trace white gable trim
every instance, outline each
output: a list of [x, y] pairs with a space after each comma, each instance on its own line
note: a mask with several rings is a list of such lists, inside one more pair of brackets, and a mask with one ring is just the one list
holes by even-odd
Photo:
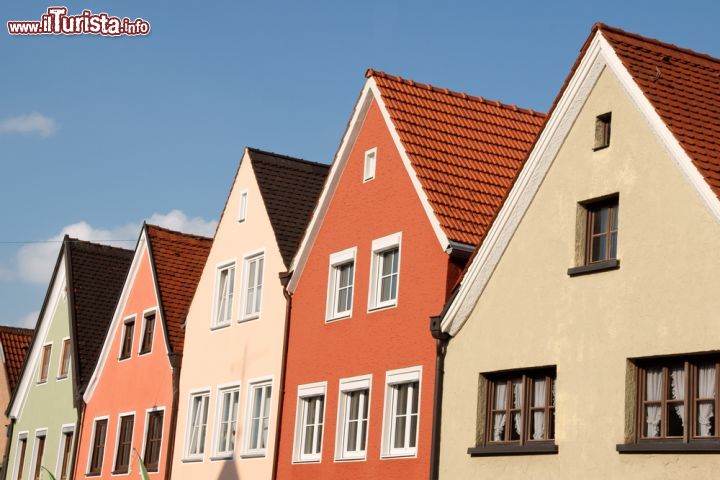
[[454, 336], [458, 333], [469, 317], [530, 204], [603, 69], [607, 67], [613, 72], [653, 131], [691, 185], [695, 188], [706, 207], [720, 222], [720, 202], [682, 147], [650, 103], [624, 66], [607, 40], [598, 32], [593, 39], [578, 67], [541, 134], [516, 182], [461, 283], [457, 294], [449, 306], [442, 320], [442, 330]]
[[66, 279], [66, 248], [62, 248], [62, 254], [53, 283], [50, 287], [51, 290], [46, 307], [39, 322], [31, 350], [28, 355], [27, 363], [17, 388], [17, 392], [15, 396], [9, 412], [9, 418], [17, 419], [24, 408], [25, 403], [31, 387], [35, 382], [35, 372], [38, 365], [43, 347], [46, 342], [48, 333], [60, 301], [66, 293], [67, 282]]
[[[146, 230], [143, 228], [135, 251], [133, 259], [120, 296], [98, 360], [83, 397], [85, 404], [89, 403], [99, 382], [105, 365], [108, 359], [112, 359], [112, 344], [119, 328], [124, 322], [125, 317], [123, 313], [135, 282], [140, 265], [144, 257], [148, 256], [148, 262], [151, 262]], [[157, 290], [154, 269], [151, 263], [150, 268], [153, 279], [153, 290], [157, 307], [155, 329], [159, 323], [163, 336], [163, 344], [167, 336], [165, 330], [164, 320], [160, 311], [159, 294]], [[154, 349], [148, 355], [156, 353]], [[166, 355], [168, 347], [166, 343]]]
[[450, 246], [450, 242], [444, 233], [414, 170], [384, 103], [375, 79], [371, 77], [366, 81], [330, 170], [327, 180], [302, 240], [290, 268], [293, 273], [288, 285], [288, 291], [294, 292], [330, 204], [343, 172], [353, 146], [362, 126], [372, 100], [376, 100], [394, 143], [434, 231], [443, 250], [447, 250]]

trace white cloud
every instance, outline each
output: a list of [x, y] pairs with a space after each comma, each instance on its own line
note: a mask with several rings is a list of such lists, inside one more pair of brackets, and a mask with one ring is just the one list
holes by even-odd
[[[26, 283], [44, 284], [48, 282], [53, 270], [61, 244], [60, 242], [66, 234], [79, 239], [129, 248], [134, 248], [141, 227], [141, 223], [131, 223], [107, 229], [96, 228], [85, 222], [79, 222], [65, 227], [57, 234], [49, 238], [49, 242], [29, 244], [21, 247], [17, 254], [17, 276]], [[165, 214], [154, 213], [147, 221], [152, 224], [183, 232], [209, 236], [213, 235], [217, 224], [215, 220], [207, 221], [199, 217], [190, 218], [183, 212], [179, 210], [173, 210]], [[4, 277], [0, 269], [0, 280]]]
[[16, 323], [16, 326], [24, 328], [35, 328], [36, 324], [40, 311], [32, 311], [26, 315]]
[[57, 122], [51, 118], [36, 112], [33, 113], [0, 119], [0, 133], [11, 134], [15, 133], [30, 134], [37, 134], [43, 137], [47, 137], [52, 135], [58, 130]]

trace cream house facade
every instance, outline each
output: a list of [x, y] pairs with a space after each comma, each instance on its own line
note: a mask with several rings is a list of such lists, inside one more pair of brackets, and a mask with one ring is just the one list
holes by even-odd
[[173, 465], [169, 479], [271, 479], [273, 470], [285, 337], [287, 303], [278, 274], [287, 270], [323, 185], [328, 170], [327, 166], [250, 148], [246, 148], [235, 177], [205, 266], [187, 316]]
[[[716, 155], [705, 143], [720, 135], [703, 111], [717, 98], [720, 61], [601, 25], [595, 26], [521, 174], [442, 316], [442, 330], [448, 335], [441, 420], [440, 475], [442, 479], [480, 478], [599, 479], [716, 478], [720, 463], [720, 442], [717, 413], [720, 372], [720, 294], [720, 203], [711, 170], [715, 168], [703, 155]], [[695, 87], [688, 89], [681, 76], [688, 76]]]

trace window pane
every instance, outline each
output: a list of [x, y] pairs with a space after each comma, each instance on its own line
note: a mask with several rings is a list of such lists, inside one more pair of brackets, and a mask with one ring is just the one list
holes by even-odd
[[607, 231], [608, 223], [609, 210], [607, 207], [603, 207], [595, 210], [593, 217], [593, 234], [604, 233]]
[[[697, 435], [702, 436], [715, 436], [715, 424], [714, 419], [716, 380], [716, 365], [712, 364], [703, 364], [698, 367], [697, 372], [698, 377], [696, 383], [697, 387], [696, 396], [699, 400], [697, 407]], [[713, 399], [711, 400], [701, 400], [703, 399]]]
[[679, 437], [684, 435], [684, 405], [680, 404], [667, 404], [667, 435], [670, 437]]
[[395, 420], [394, 436], [394, 440], [393, 444], [394, 448], [404, 448], [405, 440], [405, 432], [407, 416], [398, 416]]
[[614, 232], [610, 234], [610, 245], [609, 258], [617, 258], [617, 232]]
[[408, 390], [409, 384], [402, 384], [394, 387], [397, 392], [396, 413], [399, 415], [403, 415], [407, 413], [407, 402]]
[[612, 208], [612, 217], [611, 230], [617, 230], [618, 228], [618, 215], [619, 205], [615, 204]]

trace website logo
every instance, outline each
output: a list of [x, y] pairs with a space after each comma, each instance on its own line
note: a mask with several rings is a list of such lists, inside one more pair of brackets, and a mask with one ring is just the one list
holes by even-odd
[[54, 6], [48, 8], [38, 21], [8, 21], [7, 26], [9, 35], [79, 35], [83, 34], [107, 36], [127, 36], [148, 35], [151, 29], [149, 22], [141, 18], [133, 20], [126, 17], [122, 18], [109, 15], [105, 12], [95, 13], [87, 9], [83, 10], [81, 14], [69, 16], [67, 7], [61, 6]]

